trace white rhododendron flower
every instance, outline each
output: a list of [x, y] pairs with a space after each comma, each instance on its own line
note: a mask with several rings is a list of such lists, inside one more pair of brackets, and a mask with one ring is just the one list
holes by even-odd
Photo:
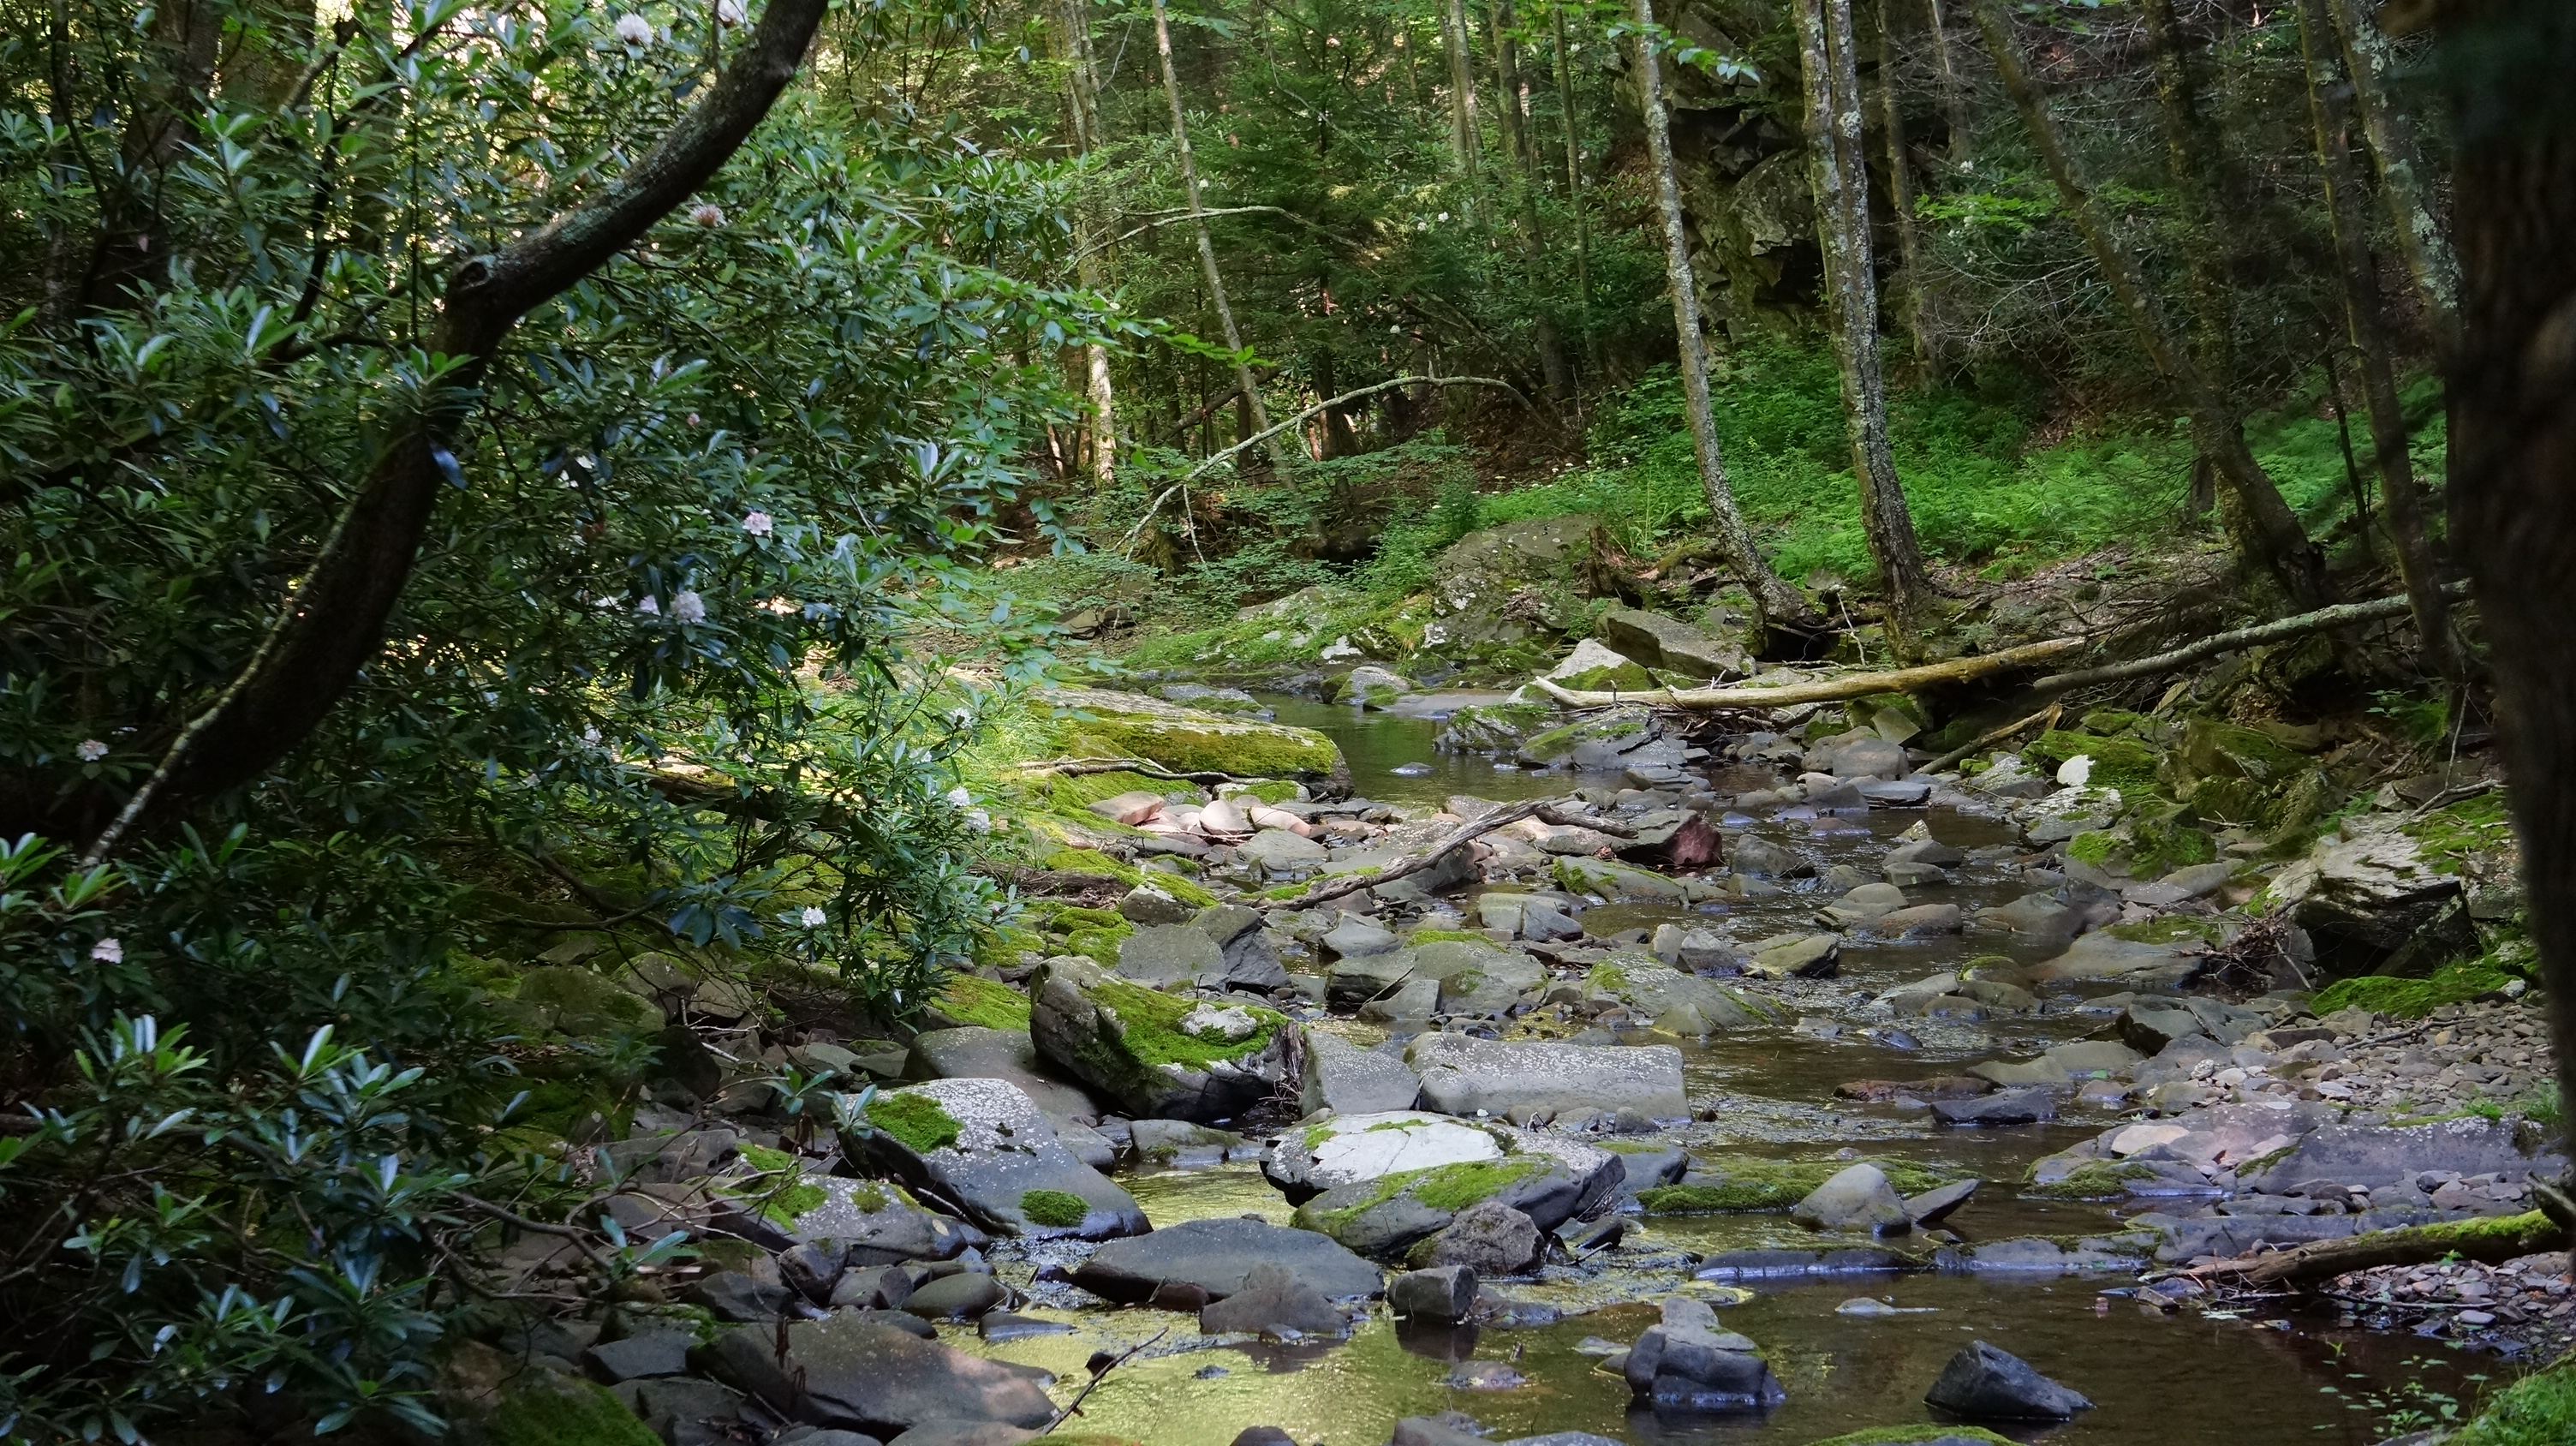
[[655, 38], [655, 30], [651, 22], [637, 13], [629, 12], [615, 21], [614, 32], [618, 40], [629, 47], [640, 48], [652, 44]]
[[100, 740], [89, 739], [78, 744], [75, 751], [78, 757], [85, 762], [95, 762], [105, 757], [109, 751], [108, 746]]
[[746, 13], [742, 0], [717, 0], [715, 8], [715, 16], [719, 24], [726, 27], [738, 26], [746, 19]]
[[770, 536], [774, 529], [774, 521], [770, 514], [759, 510], [752, 510], [746, 514], [741, 524], [743, 532], [756, 537]]
[[599, 729], [595, 725], [586, 728], [582, 736], [582, 740], [586, 746], [597, 747], [602, 741], [602, 735]]
[[725, 223], [725, 214], [720, 206], [710, 203], [701, 203], [689, 209], [688, 218], [692, 223], [705, 228], [721, 228]]
[[120, 938], [110, 936], [99, 940], [94, 944], [90, 952], [91, 959], [108, 963], [121, 963], [124, 957]]
[[673, 596], [671, 612], [674, 619], [683, 624], [703, 623], [707, 616], [707, 609], [703, 600], [696, 592], [683, 590]]
[[652, 595], [646, 595], [636, 605], [635, 610], [638, 614], [650, 616], [658, 616], [660, 612], [659, 602]]
[[961, 809], [969, 807], [972, 802], [972, 795], [966, 787], [960, 785], [949, 790], [945, 796], [951, 806]]
[[821, 907], [808, 905], [802, 911], [800, 917], [802, 924], [809, 928], [820, 928], [827, 922], [826, 912]]

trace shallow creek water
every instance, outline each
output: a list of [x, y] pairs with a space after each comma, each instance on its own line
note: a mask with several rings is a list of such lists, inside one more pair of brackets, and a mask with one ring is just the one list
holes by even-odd
[[[1504, 1291], [1569, 1311], [1561, 1324], [1533, 1329], [1413, 1332], [1377, 1313], [1347, 1343], [1201, 1348], [1193, 1317], [1141, 1309], [1107, 1312], [1046, 1308], [1079, 1293], [1045, 1288], [1029, 1314], [1073, 1324], [1073, 1332], [987, 1346], [964, 1334], [957, 1344], [1078, 1379], [1091, 1352], [1167, 1336], [1107, 1379], [1086, 1403], [1083, 1426], [1162, 1446], [1222, 1446], [1249, 1424], [1283, 1425], [1302, 1441], [1379, 1446], [1399, 1417], [1460, 1409], [1508, 1437], [1582, 1429], [1643, 1446], [1798, 1445], [1865, 1428], [1929, 1421], [1920, 1397], [1947, 1358], [1973, 1337], [1991, 1341], [2092, 1397], [2099, 1408], [2067, 1424], [2005, 1433], [2070, 1446], [2184, 1446], [2301, 1441], [2361, 1446], [2395, 1433], [2363, 1399], [2427, 1392], [2474, 1398], [2481, 1362], [2433, 1342], [2337, 1330], [2316, 1318], [2168, 1314], [2126, 1298], [2130, 1274], [1911, 1274], [1752, 1282], [1742, 1291], [1693, 1282], [1688, 1252], [1819, 1243], [1780, 1214], [1647, 1218], [1599, 1272], [1556, 1268]], [[2018, 1200], [2014, 1186], [2031, 1160], [2098, 1132], [2116, 1117], [2072, 1105], [2059, 1124], [2000, 1130], [1940, 1130], [1924, 1115], [1837, 1100], [1834, 1086], [1861, 1077], [1917, 1078], [2002, 1054], [2017, 1057], [2091, 1032], [2102, 1020], [2053, 1002], [2044, 1013], [1981, 1025], [1887, 1019], [1869, 996], [1982, 955], [2036, 956], [2004, 934], [1974, 932], [1917, 944], [1846, 947], [1840, 978], [1811, 985], [1792, 1004], [1801, 1022], [1736, 1030], [1684, 1051], [1691, 1097], [1717, 1115], [1683, 1135], [1699, 1157], [1825, 1159], [1845, 1150], [1924, 1162], [1991, 1182], [1947, 1224], [1970, 1243], [2033, 1235], [2105, 1235], [2119, 1226], [2105, 1206]], [[1650, 1300], [1680, 1288], [1723, 1300], [1722, 1323], [1762, 1344], [1789, 1397], [1773, 1412], [1676, 1416], [1632, 1409], [1625, 1382], [1596, 1369], [1600, 1341], [1623, 1346], [1655, 1318]], [[1431, 752], [1432, 714], [1476, 697], [1454, 694], [1389, 714], [1276, 698], [1280, 719], [1332, 733], [1365, 797], [1418, 806], [1459, 792], [1509, 800], [1563, 792], [1592, 780]], [[1132, 1174], [1122, 1179], [1155, 1223], [1246, 1213], [1285, 1223], [1290, 1209], [1251, 1164]], [[1838, 891], [1813, 878], [1749, 907], [1601, 905], [1583, 916], [1595, 936], [1686, 918], [1744, 941], [1814, 929], [1812, 913]], [[1821, 834], [1765, 818], [1748, 826], [1817, 860], [1869, 864], [1924, 812], [1880, 810]], [[1920, 895], [1976, 909], [2027, 891], [2000, 859], [1958, 869], [1956, 884]], [[2007, 841], [1999, 824], [1945, 810], [1928, 815], [1936, 837], [1971, 851]], [[1459, 1389], [1448, 1378], [1461, 1360], [1508, 1361], [1527, 1383], [1507, 1390]], [[1835, 1307], [1866, 1295], [1914, 1313], [1842, 1316]], [[1391, 772], [1424, 761], [1430, 774]], [[1003, 1272], [1026, 1284], [1026, 1264]]]

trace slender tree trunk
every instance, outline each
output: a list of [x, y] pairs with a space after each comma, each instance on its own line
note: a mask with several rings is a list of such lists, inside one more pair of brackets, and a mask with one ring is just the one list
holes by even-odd
[[1588, 218], [1581, 179], [1580, 150], [1574, 89], [1571, 78], [1568, 41], [1563, 5], [1550, 5], [1554, 42], [1554, 79], [1558, 95], [1565, 164], [1567, 206], [1573, 215], [1577, 288], [1580, 301], [1580, 328], [1586, 357], [1596, 378], [1607, 372], [1592, 315], [1593, 299], [1589, 266]]
[[1937, 374], [1939, 362], [1935, 349], [1930, 288], [1916, 215], [1915, 191], [1893, 61], [1889, 13], [1893, 0], [1879, 0], [1876, 11], [1876, 52], [1888, 162], [1889, 188], [1906, 288], [1907, 321], [1918, 379]]
[[2175, 386], [2190, 416], [2196, 450], [2210, 459], [2237, 503], [2229, 514], [2230, 527], [2247, 559], [2271, 573], [2297, 605], [2313, 608], [2332, 595], [2322, 559], [2269, 475], [2254, 457], [2244, 437], [2241, 416], [2179, 341], [2140, 271], [2074, 169], [2061, 134], [2013, 36], [2001, 0], [1969, 0], [2003, 83], [2022, 117], [2069, 218], [2086, 241], [2111, 291], [2156, 368]]
[[1633, 0], [1635, 18], [1641, 29], [1636, 45], [1644, 129], [1656, 186], [1669, 289], [1689, 422], [1704, 492], [1720, 552], [1752, 598], [1766, 626], [1792, 625], [1813, 617], [1805, 598], [1765, 563], [1733, 499], [1714, 422], [1709, 382], [1707, 346], [1702, 331], [1689, 246], [1654, 41], [1652, 0]]
[[2191, 53], [2191, 41], [2170, 0], [2141, 0], [2140, 8], [2150, 40], [2168, 172], [2178, 195], [2187, 234], [2184, 250], [2195, 345], [2202, 370], [2217, 386], [2226, 387], [2233, 373], [2232, 310], [2223, 264], [2230, 251], [2226, 209], [2211, 171], [2218, 163], [2219, 139], [2207, 123]]
[[1450, 74], [1450, 100], [1453, 152], [1460, 173], [1473, 177], [1479, 170], [1480, 135], [1476, 83], [1471, 60], [1463, 0], [1444, 0], [1441, 15], [1445, 53]]
[[[1500, 83], [1503, 130], [1519, 190], [1519, 206], [1529, 294], [1535, 297], [1547, 287], [1547, 252], [1537, 196], [1543, 184], [1521, 105], [1521, 83], [1516, 46], [1509, 33], [1515, 22], [1511, 0], [1492, 0], [1490, 15], [1491, 34]], [[1548, 391], [1561, 402], [1570, 403], [1574, 396], [1574, 381], [1566, 360], [1552, 306], [1538, 302], [1533, 319], [1533, 340]]]
[[1861, 108], [1848, 0], [1798, 0], [1795, 11], [1805, 86], [1809, 169], [1846, 419], [1863, 522], [1886, 596], [1890, 639], [1909, 654], [1933, 592], [1892, 457], [1877, 332], [1878, 304], [1863, 155]]
[[1948, 128], [1947, 147], [1954, 162], [1968, 159], [1970, 135], [1964, 90], [1959, 77], [1948, 32], [1943, 0], [1928, 0], [1929, 32], [1935, 48], [1945, 121]]
[[2390, 100], [2386, 81], [2395, 64], [2390, 42], [2367, 0], [2331, 0], [2332, 12], [2354, 94], [2354, 104], [2377, 164], [2382, 193], [2392, 214], [2399, 253], [2424, 302], [2437, 343], [2447, 347], [2457, 328], [2460, 267], [2451, 240], [2429, 199], [2434, 177], [2421, 156], [2412, 125]]
[[[1087, 0], [1062, 0], [1062, 18], [1068, 62], [1068, 96], [1077, 156], [1089, 157], [1103, 142]], [[1115, 483], [1117, 431], [1115, 398], [1107, 345], [1095, 341], [1083, 347], [1084, 383], [1089, 403], [1088, 460], [1094, 482], [1103, 489]], [[1107, 259], [1099, 243], [1109, 228], [1096, 201], [1087, 199], [1074, 210], [1078, 278], [1087, 291], [1104, 292], [1108, 289]]]
[[[1225, 344], [1233, 354], [1242, 420], [1246, 437], [1268, 430], [1269, 422], [1229, 301], [1206, 220], [1173, 55], [1165, 0], [1153, 0], [1157, 47], [1176, 151], [1210, 307], [1217, 317]], [[1264, 447], [1274, 469], [1284, 476], [1292, 470], [1292, 461], [1283, 442], [1274, 437]]]
[[2421, 644], [2423, 665], [2433, 675], [2458, 681], [2463, 675], [2459, 649], [2433, 557], [2423, 502], [2417, 485], [2384, 316], [2376, 259], [2369, 252], [2367, 214], [2352, 156], [2351, 118], [2343, 78], [2329, 51], [2332, 39], [2322, 0], [2301, 0], [2299, 14], [2312, 112], [2338, 260], [2350, 343], [2359, 363], [2385, 518], [2394, 543]]
[[2563, 1097], [2576, 1099], [2576, 627], [2576, 568], [2576, 351], [2567, 324], [2576, 307], [2576, 103], [2567, 81], [2576, 71], [2576, 16], [2559, 0], [2500, 0], [2457, 35], [2446, 37], [2457, 143], [2454, 189], [2458, 241], [2460, 342], [2452, 354], [2448, 461], [2455, 536], [2476, 541], [2465, 550], [2498, 684], [2499, 714], [2529, 914], [2549, 1004]]

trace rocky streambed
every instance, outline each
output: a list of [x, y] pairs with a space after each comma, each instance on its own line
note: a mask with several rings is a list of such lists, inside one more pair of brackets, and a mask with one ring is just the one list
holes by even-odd
[[[1903, 744], [1877, 733], [1708, 740], [1634, 709], [1537, 732], [1511, 763], [1446, 778], [1532, 784], [1403, 801], [1119, 778], [1092, 792], [1101, 876], [1018, 963], [952, 985], [918, 1039], [772, 1044], [789, 1062], [881, 1075], [880, 1093], [798, 1151], [757, 1089], [639, 1118], [625, 1211], [702, 1230], [713, 1244], [622, 1317], [547, 1352], [603, 1378], [670, 1443], [846, 1431], [920, 1445], [1021, 1440], [1078, 1400], [1064, 1431], [1183, 1446], [1273, 1426], [1300, 1443], [1534, 1438], [1807, 1443], [1876, 1427], [2086, 1442], [2379, 1441], [2417, 1409], [2563, 1341], [2572, 1305], [2563, 1252], [2351, 1274], [2312, 1298], [2240, 1289], [2210, 1263], [2394, 1228], [2529, 1221], [2534, 1180], [2564, 1170], [2515, 1111], [2551, 1070], [2537, 1012], [2504, 987], [2410, 1018], [2310, 1007], [2317, 939], [2433, 893], [2367, 820], [2346, 830], [2356, 863], [2265, 869], [2252, 852], [2148, 872], [2067, 845], [2122, 816], [2114, 789], [2008, 755], [1975, 779], [1912, 776]], [[1353, 758], [1410, 778], [1383, 722], [1348, 708], [1302, 720], [1378, 732]], [[685, 1329], [690, 1340], [630, 1373], [601, 1342]], [[1526, 812], [1498, 794], [1559, 801], [1407, 870], [1477, 821]]]

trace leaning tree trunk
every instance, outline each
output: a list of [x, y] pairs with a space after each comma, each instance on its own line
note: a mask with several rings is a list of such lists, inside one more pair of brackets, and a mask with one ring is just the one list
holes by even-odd
[[2395, 63], [2390, 42], [2367, 0], [2331, 0], [2333, 17], [2354, 91], [2354, 104], [2378, 166], [2382, 193], [2392, 214], [2399, 253], [2424, 302], [2437, 342], [2447, 346], [2458, 324], [2460, 264], [2451, 239], [2437, 215], [2429, 195], [2435, 182], [2415, 140], [2414, 128], [2390, 100], [2387, 82]]
[[1888, 156], [1889, 189], [1906, 288], [1905, 304], [1917, 381], [1937, 373], [1938, 363], [1928, 277], [1915, 210], [1916, 200], [1899, 92], [1896, 83], [1888, 0], [1881, 0], [1876, 12], [1876, 57], [1879, 74], [1882, 118]]
[[2465, 33], [2446, 37], [2457, 139], [2454, 198], [2461, 277], [2459, 344], [2450, 361], [2448, 467], [2456, 538], [2463, 539], [2498, 686], [2501, 729], [2530, 917], [2546, 987], [2563, 1097], [2576, 1099], [2576, 627], [2576, 568], [2576, 358], [2576, 246], [2576, 98], [2566, 79], [2576, 73], [2576, 15], [2559, 0], [2497, 0]]
[[[1104, 143], [1098, 100], [1097, 77], [1090, 37], [1090, 19], [1086, 0], [1063, 0], [1062, 15], [1068, 65], [1068, 100], [1077, 157], [1088, 157]], [[1106, 343], [1087, 342], [1082, 349], [1085, 389], [1090, 404], [1089, 463], [1095, 483], [1104, 489], [1114, 484], [1117, 431], [1115, 396]], [[1074, 212], [1077, 278], [1088, 291], [1105, 292], [1109, 283], [1102, 243], [1109, 228], [1096, 201], [1086, 199]]]
[[2367, 214], [2352, 156], [2349, 111], [2342, 77], [2330, 54], [2331, 38], [2321, 0], [2300, 0], [2300, 22], [2313, 122], [2316, 133], [2350, 342], [2361, 371], [2383, 506], [2418, 629], [2423, 665], [2432, 675], [2457, 681], [2463, 674], [2457, 642], [2436, 569], [2393, 364], [2376, 259], [2369, 248]]
[[[1159, 59], [1178, 162], [1210, 307], [1217, 317], [1224, 342], [1233, 356], [1239, 404], [1245, 412], [1251, 436], [1267, 432], [1270, 424], [1229, 301], [1208, 225], [1187, 130], [1181, 90], [1177, 79], [1165, 0], [1152, 0]], [[1284, 476], [1292, 470], [1292, 461], [1283, 443], [1273, 437], [1264, 449], [1275, 471]]]
[[1707, 346], [1703, 331], [1655, 45], [1652, 0], [1634, 0], [1634, 16], [1640, 28], [1636, 48], [1644, 130], [1656, 188], [1678, 352], [1691, 434], [1719, 551], [1749, 592], [1767, 627], [1807, 621], [1813, 614], [1802, 594], [1772, 571], [1761, 555], [1733, 499], [1713, 418]]
[[2064, 209], [2092, 252], [2106, 282], [2156, 368], [2175, 386], [2190, 417], [2196, 450], [2211, 461], [2237, 502], [2228, 518], [2238, 546], [2248, 559], [2274, 576], [2296, 604], [2313, 608], [2332, 595], [2322, 558], [2276, 486], [2248, 447], [2239, 413], [2178, 340], [2138, 267], [2074, 168], [2058, 126], [2012, 34], [2002, 0], [1970, 0], [2005, 89], [2021, 115]]
[[[1522, 108], [1517, 48], [1509, 35], [1514, 18], [1511, 0], [1493, 0], [1490, 21], [1500, 92], [1500, 114], [1506, 145], [1520, 190], [1520, 213], [1530, 295], [1545, 289], [1547, 252], [1537, 204], [1542, 181]], [[1574, 384], [1552, 308], [1540, 303], [1533, 317], [1534, 340], [1542, 375], [1551, 395], [1564, 404], [1574, 400]]]
[[1847, 427], [1865, 532], [1887, 597], [1890, 640], [1909, 657], [1917, 651], [1914, 639], [1934, 594], [1893, 460], [1877, 331], [1878, 303], [1862, 147], [1861, 108], [1848, 0], [1798, 0], [1796, 11], [1807, 102], [1808, 153]]

